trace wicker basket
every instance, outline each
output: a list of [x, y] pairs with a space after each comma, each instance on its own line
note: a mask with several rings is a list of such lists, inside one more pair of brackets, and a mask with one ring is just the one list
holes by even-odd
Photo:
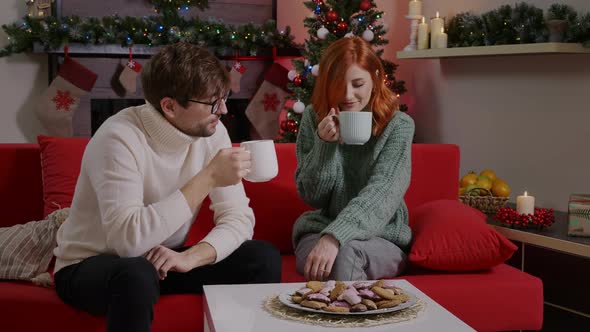
[[[505, 206], [509, 198], [507, 197], [497, 197], [492, 195], [490, 191], [485, 189], [479, 188], [480, 189], [475, 189], [468, 192], [464, 195], [459, 196], [459, 200], [463, 203], [468, 205], [481, 211], [487, 214], [491, 214], [496, 213], [498, 209]], [[485, 196], [476, 195], [482, 190], [487, 191]]]

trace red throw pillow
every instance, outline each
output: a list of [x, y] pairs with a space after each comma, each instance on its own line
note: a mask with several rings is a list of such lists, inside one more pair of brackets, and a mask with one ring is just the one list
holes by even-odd
[[410, 226], [413, 232], [414, 239], [408, 261], [416, 265], [430, 269], [450, 271], [467, 271], [488, 269], [504, 262], [518, 249], [515, 245], [486, 223], [486, 214], [455, 200], [438, 200], [423, 204], [415, 209], [410, 216]]
[[78, 176], [79, 176], [82, 157], [89, 138], [68, 138], [58, 137], [38, 136], [38, 142], [40, 146], [41, 156], [41, 163], [43, 187], [44, 213], [44, 217], [54, 211], [61, 208], [70, 207], [73, 197]]

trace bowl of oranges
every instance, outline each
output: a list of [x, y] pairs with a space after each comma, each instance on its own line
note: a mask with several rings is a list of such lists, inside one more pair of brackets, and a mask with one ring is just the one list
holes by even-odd
[[491, 214], [496, 213], [497, 209], [505, 206], [510, 196], [510, 187], [505, 181], [498, 177], [493, 170], [487, 169], [482, 171], [478, 174], [472, 171], [462, 176], [459, 182], [459, 197], [460, 201], [485, 213]]

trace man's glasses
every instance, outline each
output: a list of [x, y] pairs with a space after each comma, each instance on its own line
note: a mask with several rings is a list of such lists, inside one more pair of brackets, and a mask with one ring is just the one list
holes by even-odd
[[226, 102], [230, 94], [229, 90], [225, 95], [225, 96], [216, 100], [212, 102], [205, 102], [189, 99], [188, 101], [192, 102], [211, 106], [211, 114], [215, 114], [217, 113], [222, 102]]

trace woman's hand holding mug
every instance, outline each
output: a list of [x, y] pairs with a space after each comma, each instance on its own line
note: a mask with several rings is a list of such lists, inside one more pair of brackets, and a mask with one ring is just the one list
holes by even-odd
[[327, 142], [338, 142], [340, 139], [340, 130], [338, 120], [336, 119], [338, 114], [340, 113], [336, 108], [332, 108], [328, 114], [318, 125], [317, 133], [319, 137], [323, 140]]

